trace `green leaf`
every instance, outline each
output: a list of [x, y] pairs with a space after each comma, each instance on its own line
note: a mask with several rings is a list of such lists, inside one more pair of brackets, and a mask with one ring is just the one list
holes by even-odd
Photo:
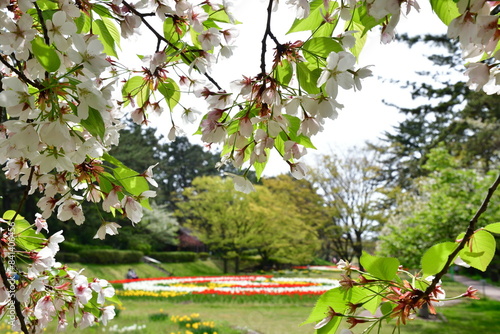
[[317, 62], [317, 57], [322, 57], [320, 58], [326, 59], [331, 52], [338, 52], [343, 51], [342, 46], [338, 42], [333, 39], [329, 37], [316, 37], [309, 40], [302, 46], [304, 57], [311, 63]]
[[36, 234], [35, 230], [31, 226], [29, 222], [24, 219], [20, 220], [16, 219], [14, 227], [14, 233], [16, 234], [15, 241], [16, 245], [25, 250], [30, 251], [37, 250], [42, 248], [41, 244], [45, 241], [45, 237], [41, 234]]
[[354, 10], [353, 14], [353, 18], [352, 20], [355, 24], [350, 30], [356, 29], [356, 27], [360, 29], [362, 36], [366, 35], [366, 33], [376, 26], [383, 23], [385, 21], [385, 17], [377, 21], [376, 19], [369, 15], [366, 6], [359, 6]]
[[482, 271], [485, 271], [493, 258], [495, 253], [496, 247], [496, 242], [494, 237], [488, 232], [484, 230], [479, 230], [472, 236], [465, 248], [460, 251], [459, 255], [461, 258], [463, 260], [471, 266]]
[[[163, 32], [164, 36], [169, 42], [170, 43], [175, 45], [185, 34], [186, 32], [186, 27], [183, 23], [177, 25], [172, 17], [166, 17], [163, 24]], [[182, 32], [179, 35], [178, 29]]]
[[367, 34], [363, 34], [363, 26], [358, 23], [354, 22], [353, 25], [353, 30], [358, 31], [352, 35], [356, 38], [356, 42], [352, 48], [350, 48], [351, 53], [355, 56], [357, 60], [359, 60], [359, 56], [367, 40], [368, 35]]
[[282, 84], [283, 85], [288, 85], [292, 78], [293, 74], [293, 69], [290, 63], [285, 59], [283, 59], [279, 65], [275, 67], [275, 74], [276, 80]]
[[[346, 305], [350, 300], [349, 295], [340, 287], [338, 287], [333, 289], [326, 292], [320, 296], [309, 316], [301, 325], [311, 323], [318, 322], [325, 318], [329, 310], [329, 307], [333, 308], [335, 312], [344, 313], [346, 309]], [[341, 319], [340, 317], [335, 317], [332, 321], [336, 318]], [[340, 324], [340, 320], [337, 326]]]
[[102, 19], [97, 19], [92, 22], [92, 27], [93, 31], [97, 34], [99, 39], [104, 47], [104, 53], [112, 56], [117, 57], [117, 54], [115, 48], [115, 43], [116, 33], [112, 33], [111, 29], [117, 29], [109, 19], [102, 17]]
[[382, 303], [380, 308], [381, 312], [383, 315], [387, 315], [391, 313], [393, 309], [396, 305], [390, 302], [386, 302]]
[[363, 251], [363, 253], [359, 261], [366, 271], [370, 273], [373, 277], [385, 280], [393, 280], [395, 277], [400, 264], [396, 258], [386, 257], [381, 257], [373, 256]]
[[[303, 19], [295, 19], [290, 29], [287, 34], [294, 32], [306, 31], [311, 30], [311, 31], [316, 30], [321, 24], [330, 25], [329, 23], [324, 24], [324, 19], [322, 14], [326, 13], [326, 11], [323, 4], [324, 0], [315, 0], [310, 3], [310, 12], [309, 16]], [[339, 5], [336, 3], [331, 3], [330, 1], [330, 10], [334, 9]]]
[[[142, 77], [138, 76], [135, 76], [131, 78], [123, 85], [122, 92], [123, 98], [125, 99], [128, 97], [134, 97], [136, 96], [144, 90], [148, 90], [148, 88], [144, 88], [148, 85], [147, 84]], [[143, 97], [142, 99], [138, 99], [138, 104], [142, 106], [139, 101], [139, 100], [143, 100]], [[124, 105], [128, 105], [128, 101], [125, 102]]]
[[131, 169], [126, 167], [119, 167], [112, 170], [117, 180], [122, 184], [126, 191], [130, 193], [135, 196], [139, 195], [145, 191], [149, 190], [149, 185], [145, 178], [139, 175], [138, 173]]
[[423, 273], [423, 277], [434, 275], [442, 270], [444, 266], [448, 259], [448, 256], [457, 248], [457, 244], [453, 242], [443, 242], [435, 245], [428, 249], [424, 254], [421, 260], [422, 269]]
[[53, 46], [45, 44], [44, 40], [40, 37], [36, 37], [31, 41], [32, 49], [33, 53], [38, 61], [43, 67], [47, 72], [54, 72], [58, 70], [61, 64], [60, 58], [59, 58], [58, 54]]
[[108, 8], [102, 5], [98, 4], [94, 4], [91, 9], [101, 17], [113, 18], [113, 16], [108, 9]]
[[[255, 162], [254, 165], [253, 164], [256, 174], [257, 180], [259, 180], [266, 166], [267, 162], [268, 161], [266, 161], [261, 163], [259, 162]], [[264, 149], [268, 157], [270, 153], [270, 149]]]
[[178, 86], [174, 80], [170, 78], [167, 79], [167, 80], [159, 84], [158, 89], [159, 92], [164, 96], [168, 106], [169, 106], [171, 112], [173, 112], [174, 107], [178, 104], [180, 97], [180, 90]]
[[90, 31], [91, 23], [90, 18], [86, 15], [82, 13], [78, 18], [76, 18], [74, 22], [75, 22], [77, 29], [77, 33], [79, 34], [83, 33], [87, 33]]
[[483, 228], [491, 233], [500, 234], [500, 223], [494, 223], [487, 225]]
[[432, 9], [437, 15], [444, 24], [449, 25], [454, 18], [460, 16], [456, 2], [453, 0], [430, 0], [431, 5]]
[[320, 93], [320, 89], [317, 85], [317, 82], [321, 73], [321, 69], [314, 65], [309, 63], [301, 62], [297, 64], [297, 76], [300, 86], [307, 92], [311, 94], [316, 94]]
[[18, 215], [16, 216], [16, 211], [12, 210], [7, 210], [3, 215], [3, 217], [2, 218], [7, 221], [11, 221], [14, 217], [15, 215], [16, 217], [16, 219], [15, 221], [21, 220], [25, 220], [23, 219], [25, 218], [20, 215]]
[[99, 138], [103, 139], [105, 134], [105, 126], [104, 121], [100, 112], [97, 110], [91, 107], [89, 107], [89, 115], [86, 120], [81, 120], [81, 123], [85, 128], [90, 133], [95, 137], [99, 137]]
[[380, 304], [381, 300], [381, 296], [377, 295], [378, 292], [380, 292], [380, 288], [376, 286], [373, 286], [368, 289], [362, 286], [355, 286], [348, 290], [351, 292], [351, 302], [354, 304], [363, 303], [363, 307], [374, 315]]

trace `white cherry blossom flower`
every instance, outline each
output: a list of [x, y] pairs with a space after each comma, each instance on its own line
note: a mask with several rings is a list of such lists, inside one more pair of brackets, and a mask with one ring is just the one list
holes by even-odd
[[299, 159], [307, 153], [307, 151], [305, 147], [293, 141], [289, 140], [285, 141], [284, 145], [285, 149], [285, 153], [283, 157], [286, 161], [292, 158], [295, 159]]
[[220, 37], [220, 33], [218, 29], [214, 28], [210, 28], [208, 29], [203, 31], [198, 37], [198, 39], [202, 46], [203, 50], [208, 51], [212, 49], [213, 49], [213, 47], [219, 46], [221, 42]]
[[79, 329], [82, 329], [93, 326], [95, 320], [95, 316], [92, 313], [88, 312], [83, 312], [82, 318], [79, 324]]
[[327, 58], [327, 65], [323, 70], [318, 80], [317, 85], [319, 87], [326, 83], [325, 90], [328, 95], [332, 98], [336, 98], [338, 91], [338, 85], [345, 89], [350, 89], [354, 84], [353, 75], [347, 71], [353, 69], [356, 59], [353, 55], [344, 51], [338, 53], [332, 51]]
[[76, 26], [72, 20], [67, 20], [67, 14], [63, 11], [58, 11], [53, 14], [52, 19], [46, 20], [45, 25], [46, 23], [47, 33], [50, 41], [54, 43], [57, 48], [62, 51], [66, 51], [70, 47], [71, 43], [65, 36], [70, 36], [74, 34], [77, 30]]
[[108, 321], [114, 319], [115, 315], [116, 315], [115, 311], [115, 307], [114, 305], [110, 305], [102, 308], [102, 314], [100, 318], [100, 322], [105, 326], [107, 325]]
[[62, 221], [66, 221], [70, 219], [73, 219], [77, 225], [82, 225], [85, 219], [82, 208], [79, 202], [78, 202], [73, 199], [68, 199], [63, 202], [63, 204], [59, 206], [58, 211], [57, 218]]
[[307, 0], [287, 0], [286, 3], [287, 4], [293, 7], [295, 7], [296, 13], [296, 18], [298, 19], [302, 19], [308, 17], [310, 12], [310, 8], [309, 1]]
[[98, 238], [104, 241], [106, 234], [112, 235], [116, 235], [119, 233], [117, 229], [122, 227], [118, 224], [113, 222], [104, 222], [100, 227], [94, 237], [94, 239]]
[[188, 14], [187, 16], [191, 26], [196, 32], [201, 33], [204, 29], [203, 22], [207, 20], [208, 19], [208, 15], [201, 7], [197, 6], [191, 6], [188, 10]]
[[142, 218], [143, 214], [142, 207], [133, 197], [129, 196], [125, 196], [121, 202], [121, 206], [123, 207], [127, 217], [133, 224], [138, 223], [139, 223]]
[[92, 297], [92, 290], [89, 286], [88, 279], [84, 275], [80, 275], [78, 274], [73, 278], [72, 287], [74, 294], [80, 304], [84, 305], [88, 303]]
[[90, 285], [91, 289], [98, 293], [97, 303], [101, 305], [104, 305], [105, 301], [106, 298], [110, 298], [111, 297], [115, 294], [115, 290], [111, 284], [109, 284], [107, 280], [101, 279], [94, 279], [94, 280]]
[[309, 169], [308, 168], [304, 163], [300, 162], [297, 163], [293, 164], [290, 164], [290, 171], [293, 177], [294, 177], [297, 179], [304, 179]]
[[49, 232], [47, 223], [40, 213], [36, 213], [35, 216], [35, 223], [36, 229], [35, 233], [38, 234], [39, 234], [42, 229], [45, 229], [47, 233], [48, 232]]
[[235, 190], [247, 194], [251, 192], [255, 191], [255, 189], [251, 181], [246, 178], [241, 176], [235, 175], [233, 178]]

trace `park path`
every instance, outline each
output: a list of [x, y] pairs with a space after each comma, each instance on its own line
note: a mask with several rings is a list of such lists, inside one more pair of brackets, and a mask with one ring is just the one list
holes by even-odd
[[454, 281], [458, 282], [467, 286], [471, 286], [479, 291], [477, 292], [480, 293], [491, 299], [495, 300], [500, 301], [500, 287], [493, 286], [484, 282], [486, 281], [475, 280], [465, 276], [457, 275], [453, 276]]

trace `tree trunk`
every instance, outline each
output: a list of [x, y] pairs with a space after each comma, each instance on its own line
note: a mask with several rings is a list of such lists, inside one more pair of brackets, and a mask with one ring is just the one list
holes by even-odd
[[238, 256], [236, 256], [234, 260], [235, 261], [235, 265], [234, 272], [236, 274], [238, 274], [240, 270], [240, 257]]
[[227, 274], [228, 272], [228, 259], [224, 257], [223, 260], [223, 270], [224, 274]]

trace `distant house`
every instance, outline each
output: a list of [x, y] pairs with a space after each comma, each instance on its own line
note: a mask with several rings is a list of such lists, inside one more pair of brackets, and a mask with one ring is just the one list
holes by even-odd
[[178, 250], [183, 251], [204, 252], [208, 251], [207, 246], [202, 242], [195, 236], [194, 236], [190, 230], [184, 227], [180, 227], [178, 234], [179, 243], [178, 246]]

